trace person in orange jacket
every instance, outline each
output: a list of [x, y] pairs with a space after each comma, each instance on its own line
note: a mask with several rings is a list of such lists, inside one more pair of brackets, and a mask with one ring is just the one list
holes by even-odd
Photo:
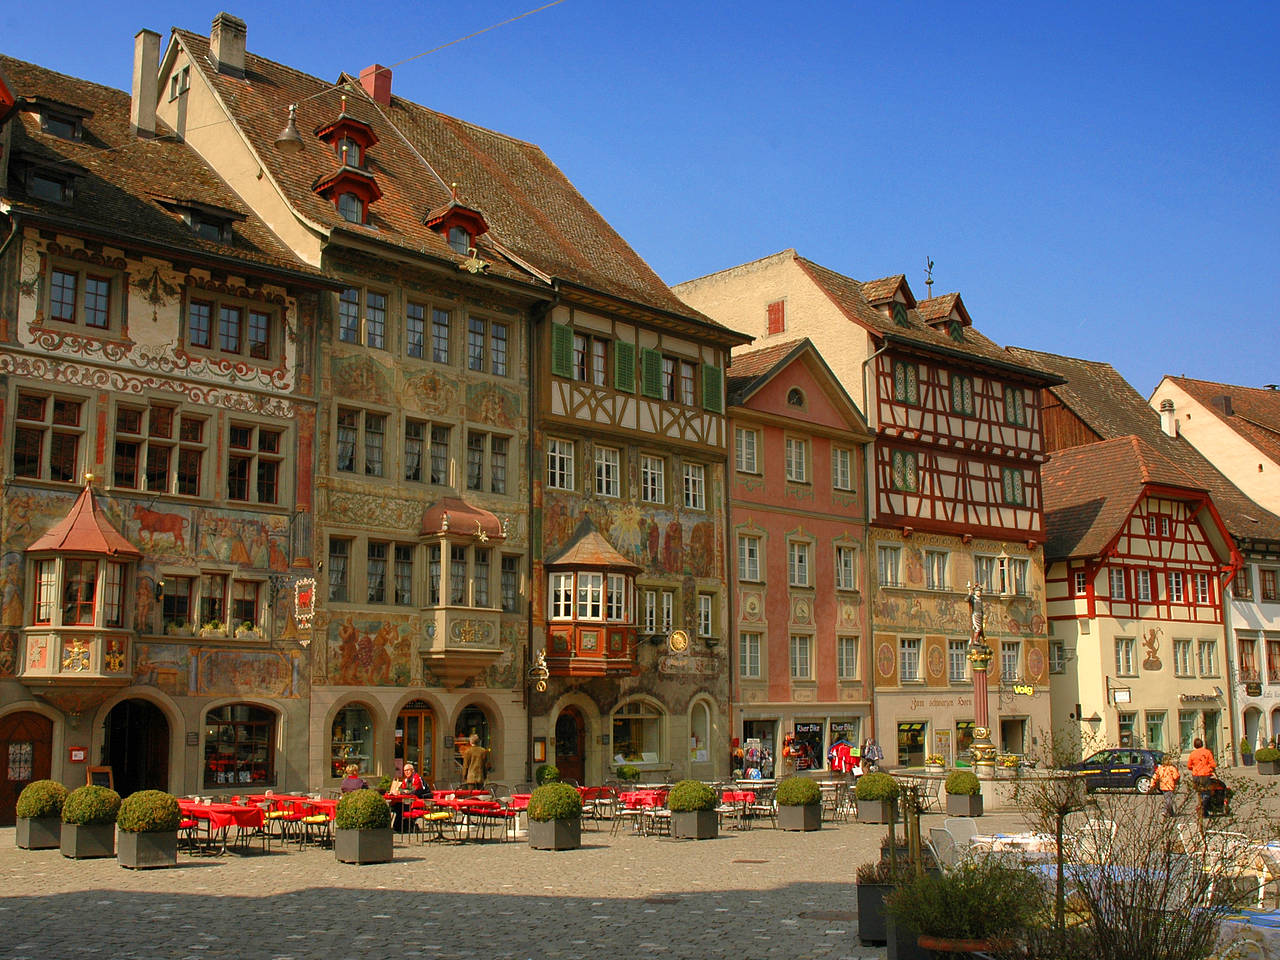
[[1199, 811], [1201, 816], [1205, 816], [1209, 785], [1215, 772], [1217, 764], [1212, 752], [1205, 747], [1203, 739], [1197, 737], [1193, 742], [1193, 750], [1188, 758], [1187, 765], [1192, 778], [1193, 785], [1199, 796]]
[[1171, 755], [1165, 754], [1162, 758], [1160, 764], [1154, 769], [1151, 791], [1163, 793], [1164, 799], [1164, 817], [1170, 818], [1176, 815], [1174, 804], [1175, 795], [1180, 777], [1180, 773]]

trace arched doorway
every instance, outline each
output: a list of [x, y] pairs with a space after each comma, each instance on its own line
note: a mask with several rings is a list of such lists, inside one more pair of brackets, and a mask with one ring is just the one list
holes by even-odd
[[123, 701], [112, 708], [104, 722], [103, 762], [112, 767], [115, 789], [123, 797], [142, 789], [169, 790], [169, 774], [170, 732], [167, 718], [157, 706], [147, 700], [132, 699]]
[[53, 724], [49, 719], [32, 712], [19, 712], [0, 718], [0, 761], [4, 766], [3, 777], [0, 777], [0, 826], [14, 826], [16, 800], [22, 789], [33, 780], [49, 779], [51, 771]]
[[555, 764], [562, 780], [572, 780], [580, 784], [584, 783], [585, 723], [581, 713], [577, 708], [569, 706], [563, 709], [556, 720], [555, 729]]
[[[459, 715], [455, 726], [454, 747], [454, 763], [452, 772], [453, 780], [460, 783], [462, 778], [464, 747], [469, 746], [469, 737], [475, 733], [479, 738], [479, 746], [492, 748], [490, 721], [487, 713], [480, 705], [472, 704], [465, 707]], [[493, 762], [492, 753], [489, 760]]]
[[406, 704], [397, 717], [395, 728], [395, 777], [401, 776], [404, 762], [412, 762], [424, 782], [435, 782], [436, 774], [433, 761], [434, 711], [426, 701], [414, 700]]
[[1265, 741], [1266, 737], [1265, 724], [1265, 719], [1261, 710], [1255, 707], [1250, 707], [1244, 711], [1243, 717], [1244, 731], [1243, 739], [1247, 741], [1255, 750], [1259, 745], [1259, 740]]

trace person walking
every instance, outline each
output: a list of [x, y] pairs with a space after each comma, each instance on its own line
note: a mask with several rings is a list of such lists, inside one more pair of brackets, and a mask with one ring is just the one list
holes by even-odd
[[1198, 804], [1199, 816], [1206, 816], [1207, 810], [1210, 782], [1213, 778], [1217, 764], [1212, 752], [1206, 748], [1202, 738], [1194, 738], [1193, 749], [1188, 758], [1187, 764], [1194, 788], [1198, 794]]
[[1169, 818], [1176, 816], [1174, 803], [1177, 786], [1180, 777], [1180, 773], [1171, 754], [1165, 754], [1154, 771], [1152, 781], [1152, 791], [1158, 791], [1164, 795], [1164, 817]]
[[479, 735], [474, 733], [469, 736], [469, 748], [463, 761], [463, 776], [464, 784], [467, 789], [482, 789], [490, 767], [489, 759], [491, 751], [479, 745]]

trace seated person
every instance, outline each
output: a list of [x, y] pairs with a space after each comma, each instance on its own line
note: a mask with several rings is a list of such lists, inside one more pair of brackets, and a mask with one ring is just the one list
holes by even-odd
[[352, 763], [346, 766], [344, 771], [345, 775], [340, 785], [340, 792], [344, 794], [354, 791], [368, 788], [368, 784], [364, 779], [359, 776], [359, 765]]
[[[403, 764], [402, 779], [396, 779], [392, 783], [390, 792], [395, 795], [421, 797], [430, 796], [429, 791], [412, 762], [407, 762]], [[394, 815], [393, 829], [400, 831], [405, 830], [405, 820], [403, 813], [409, 803], [392, 803]]]

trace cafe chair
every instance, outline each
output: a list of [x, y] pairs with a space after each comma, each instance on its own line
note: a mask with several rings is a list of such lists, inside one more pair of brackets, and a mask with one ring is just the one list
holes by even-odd
[[328, 814], [320, 813], [303, 816], [302, 821], [305, 842], [313, 842], [321, 846], [332, 846], [332, 819]]
[[949, 817], [944, 819], [944, 828], [954, 841], [958, 849], [963, 851], [968, 849], [978, 834], [977, 822], [974, 818], [960, 817]]
[[936, 863], [945, 870], [957, 867], [963, 860], [962, 853], [955, 840], [946, 828], [930, 827], [928, 843], [932, 851]]
[[777, 825], [777, 813], [774, 792], [775, 788], [769, 787], [759, 787], [754, 789], [755, 795], [755, 800], [747, 804], [747, 815], [750, 822], [767, 819], [775, 829]]

